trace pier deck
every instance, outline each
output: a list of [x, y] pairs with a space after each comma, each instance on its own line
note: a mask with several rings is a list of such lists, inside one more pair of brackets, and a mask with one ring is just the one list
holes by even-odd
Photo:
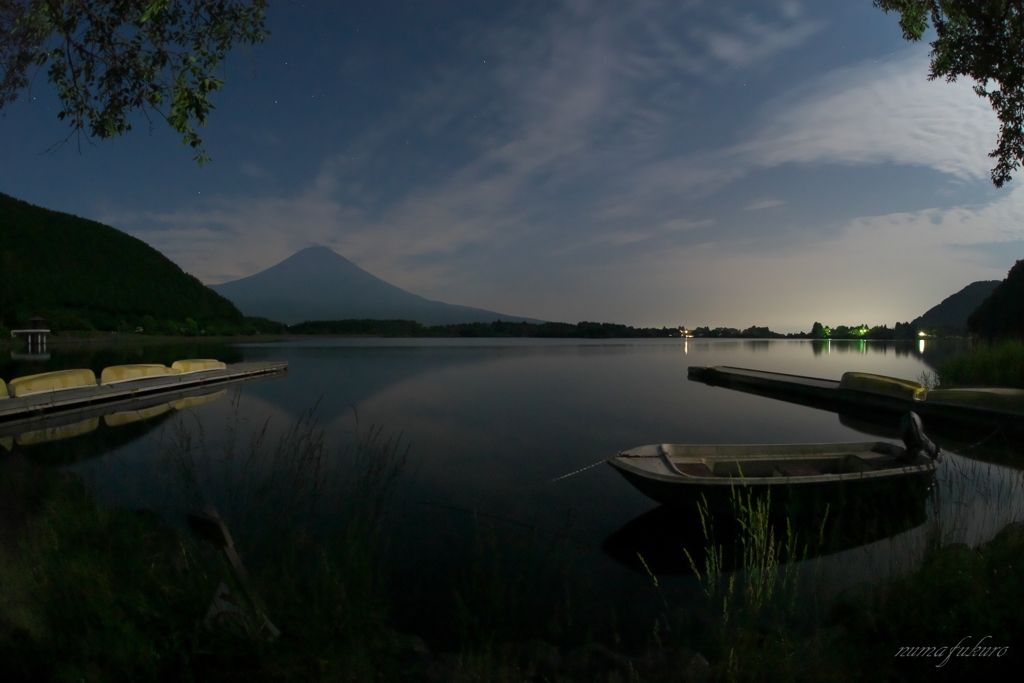
[[0, 428], [36, 421], [40, 418], [60, 414], [78, 414], [95, 408], [114, 409], [152, 403], [152, 399], [166, 398], [171, 401], [178, 396], [193, 393], [197, 389], [217, 386], [252, 378], [281, 374], [287, 371], [288, 363], [284, 361], [234, 363], [223, 369], [142, 378], [103, 385], [93, 385], [41, 392], [21, 397], [13, 397], [0, 401]]
[[839, 381], [726, 366], [690, 366], [688, 370], [688, 379], [714, 385], [847, 415], [876, 416], [892, 419], [912, 410], [920, 415], [926, 422], [948, 424], [952, 423], [962, 427], [1004, 428], [1016, 432], [1024, 432], [1024, 414], [990, 408], [924, 400], [915, 400], [841, 387]]

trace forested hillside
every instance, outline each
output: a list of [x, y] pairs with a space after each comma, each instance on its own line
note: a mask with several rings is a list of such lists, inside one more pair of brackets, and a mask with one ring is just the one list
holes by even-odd
[[0, 193], [0, 325], [10, 328], [23, 325], [33, 315], [42, 315], [54, 331], [86, 329], [109, 330], [144, 328], [145, 332], [196, 333], [202, 330], [234, 332], [246, 324], [242, 315], [232, 303], [207, 287], [143, 241], [98, 222], [39, 207]]
[[971, 332], [987, 339], [1024, 339], [1024, 260], [1018, 260], [1008, 273], [1007, 278], [1001, 282], [968, 318], [968, 325]]

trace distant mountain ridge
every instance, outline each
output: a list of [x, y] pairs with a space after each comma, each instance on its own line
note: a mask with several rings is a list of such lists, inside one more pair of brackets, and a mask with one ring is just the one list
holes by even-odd
[[482, 309], [433, 301], [406, 291], [374, 276], [327, 247], [317, 246], [303, 249], [278, 264], [251, 276], [209, 287], [234, 303], [246, 316], [260, 316], [291, 325], [307, 321], [356, 319], [395, 320], [412, 320], [427, 325], [440, 325], [496, 321], [539, 323], [543, 321], [499, 313]]
[[968, 318], [997, 287], [1001, 282], [997, 280], [989, 281], [975, 281], [930, 309], [911, 323], [917, 329], [942, 329], [940, 330], [966, 332], [968, 328]]

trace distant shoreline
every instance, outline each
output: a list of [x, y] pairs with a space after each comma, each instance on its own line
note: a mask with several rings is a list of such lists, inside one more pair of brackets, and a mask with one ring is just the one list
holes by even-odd
[[[49, 350], [95, 347], [105, 348], [136, 345], [153, 346], [172, 344], [196, 345], [207, 344], [277, 343], [302, 340], [321, 339], [564, 339], [582, 341], [607, 341], [619, 339], [658, 339], [688, 342], [693, 341], [725, 340], [740, 341], [785, 341], [854, 342], [858, 341], [879, 342], [912, 342], [917, 340], [903, 338], [875, 339], [818, 339], [803, 337], [657, 337], [625, 336], [605, 337], [553, 336], [452, 336], [401, 335], [387, 334], [342, 334], [338, 333], [308, 334], [293, 333], [268, 335], [196, 336], [164, 336], [129, 333], [97, 333], [85, 336], [81, 334], [49, 337], [47, 345]], [[25, 345], [21, 342], [4, 339], [0, 341], [0, 351], [16, 351]], [[926, 340], [949, 339], [967, 340], [966, 336], [945, 336]]]

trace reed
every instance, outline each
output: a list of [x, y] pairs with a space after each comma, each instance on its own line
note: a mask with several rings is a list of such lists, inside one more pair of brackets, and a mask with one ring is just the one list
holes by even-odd
[[[215, 503], [229, 527], [249, 574], [242, 587], [218, 550], [153, 514], [101, 509], [80, 480], [56, 473], [38, 515], [21, 536], [20, 547], [0, 552], [0, 655], [8, 680], [194, 680], [311, 679], [378, 680], [396, 675], [390, 649], [396, 635], [388, 623], [384, 565], [384, 520], [409, 451], [402, 441], [378, 428], [356, 429], [349, 448], [329, 449], [312, 410], [276, 434], [266, 422], [248, 430], [242, 422], [228, 424], [228, 437], [215, 449], [207, 443], [208, 432], [178, 424], [164, 445], [165, 480], [182, 512], [203, 503]], [[225, 583], [237, 598], [246, 588], [252, 606], [222, 627], [207, 628], [202, 622], [219, 583]], [[282, 631], [278, 639], [269, 639], [256, 614], [263, 613]]]
[[360, 428], [357, 414], [348, 447], [328, 448], [325, 430], [317, 423], [315, 406], [276, 434], [267, 421], [247, 429], [238, 408], [239, 395], [232, 398], [235, 411], [225, 438], [216, 449], [208, 446], [201, 424], [191, 431], [179, 424], [165, 453], [165, 462], [181, 484], [178, 495], [190, 507], [213, 502], [231, 529], [251, 575], [253, 593], [259, 596], [267, 614], [296, 647], [275, 646], [267, 667], [284, 671], [331, 672], [360, 679], [374, 677], [379, 669], [387, 666], [380, 644], [389, 640], [387, 586], [384, 578], [385, 522], [399, 478], [407, 463], [409, 450], [400, 436], [388, 436], [381, 427]]
[[546, 530], [535, 528], [517, 528], [494, 519], [473, 517], [473, 546], [467, 564], [453, 571], [451, 588], [457, 637], [446, 644], [472, 654], [491, 651], [503, 643], [544, 640], [567, 643], [582, 638], [593, 626], [586, 623], [577, 597], [584, 582], [584, 573], [576, 570], [577, 553], [571, 535], [574, 519], [568, 514], [561, 528]]
[[[741, 614], [749, 621], [757, 621], [770, 608], [791, 609], [798, 594], [798, 574], [791, 570], [795, 563], [806, 560], [809, 550], [809, 542], [798, 538], [789, 519], [785, 520], [784, 532], [776, 536], [776, 530], [779, 520], [772, 518], [770, 493], [760, 498], [737, 486], [731, 491], [734, 517], [739, 529], [737, 536], [737, 566], [729, 570], [724, 566], [725, 548], [715, 541], [712, 519], [705, 500], [698, 504], [698, 512], [707, 545], [703, 572], [689, 552], [684, 550], [692, 569], [702, 584], [706, 597], [717, 604], [720, 600], [723, 624]], [[827, 505], [818, 531], [818, 543], [822, 545], [829, 512]]]
[[967, 386], [982, 386], [1024, 388], [1024, 341], [1016, 340], [1008, 340], [996, 343], [976, 343], [968, 353], [951, 358], [942, 364], [939, 372], [944, 387]]

